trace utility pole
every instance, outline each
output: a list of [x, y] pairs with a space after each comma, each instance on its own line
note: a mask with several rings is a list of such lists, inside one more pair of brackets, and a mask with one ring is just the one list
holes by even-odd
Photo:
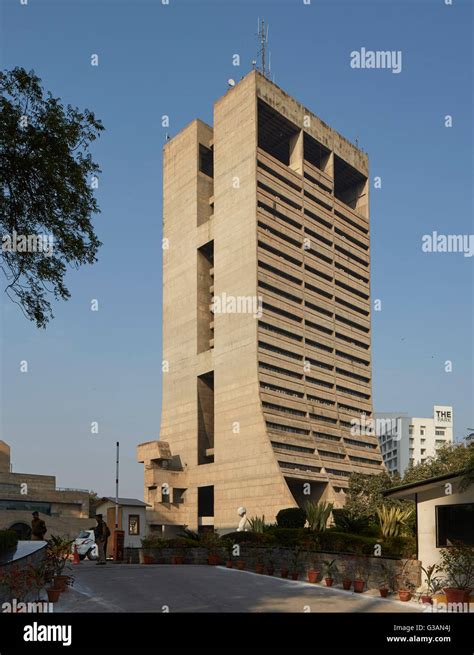
[[118, 529], [119, 505], [119, 442], [116, 442], [116, 483], [115, 506], [115, 529]]

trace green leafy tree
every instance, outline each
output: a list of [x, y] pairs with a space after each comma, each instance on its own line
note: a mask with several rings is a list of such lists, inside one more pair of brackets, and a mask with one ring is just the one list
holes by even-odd
[[[92, 191], [100, 169], [92, 159], [88, 148], [104, 128], [91, 111], [62, 105], [61, 101], [43, 90], [40, 78], [22, 68], [0, 72], [0, 223], [2, 234], [2, 247], [0, 265], [7, 282], [5, 290], [12, 301], [18, 304], [27, 318], [43, 329], [53, 315], [50, 299], [67, 300], [70, 296], [64, 280], [68, 266], [74, 268], [94, 263], [101, 243], [96, 236], [91, 221], [92, 214], [100, 212]], [[46, 249], [33, 248], [30, 244], [39, 235], [50, 240]]]
[[467, 447], [461, 443], [460, 444], [444, 445], [437, 450], [435, 457], [431, 457], [426, 460], [407, 469], [403, 477], [402, 484], [406, 484], [423, 480], [453, 472], [458, 472], [466, 470], [473, 466], [474, 448], [474, 444]]
[[93, 491], [89, 491], [89, 517], [93, 519], [96, 515], [97, 508], [101, 501], [97, 493]]
[[346, 497], [346, 503], [344, 508], [350, 517], [361, 519], [364, 518], [376, 521], [377, 510], [384, 505], [393, 506], [400, 506], [401, 502], [385, 498], [383, 492], [391, 488], [400, 484], [400, 477], [397, 475], [392, 475], [385, 471], [377, 475], [373, 475], [358, 473], [351, 474]]

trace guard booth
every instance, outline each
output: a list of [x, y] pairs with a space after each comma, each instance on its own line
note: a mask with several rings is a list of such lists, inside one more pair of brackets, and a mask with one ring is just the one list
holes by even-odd
[[116, 515], [115, 497], [103, 497], [96, 509], [96, 513], [102, 513], [109, 529], [112, 535], [107, 544], [107, 557], [121, 562], [120, 555], [123, 557], [124, 549], [129, 548], [140, 548], [142, 539], [146, 534], [146, 509], [148, 505], [140, 500], [132, 498], [118, 498], [118, 526], [116, 531], [115, 525]]

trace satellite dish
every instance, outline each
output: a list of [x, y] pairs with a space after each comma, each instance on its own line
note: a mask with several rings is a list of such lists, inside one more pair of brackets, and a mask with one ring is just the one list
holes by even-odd
[[235, 85], [235, 80], [231, 78], [228, 81], [228, 86], [230, 87], [234, 87]]

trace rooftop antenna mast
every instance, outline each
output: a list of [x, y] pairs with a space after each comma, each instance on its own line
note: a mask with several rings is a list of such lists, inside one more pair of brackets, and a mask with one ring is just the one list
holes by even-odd
[[267, 56], [268, 40], [269, 26], [265, 25], [264, 18], [260, 22], [260, 18], [258, 18], [258, 31], [257, 35], [258, 37], [259, 49], [258, 54], [260, 57], [261, 65], [259, 69], [262, 74], [266, 77], [270, 76], [269, 75], [270, 69], [267, 69]]

